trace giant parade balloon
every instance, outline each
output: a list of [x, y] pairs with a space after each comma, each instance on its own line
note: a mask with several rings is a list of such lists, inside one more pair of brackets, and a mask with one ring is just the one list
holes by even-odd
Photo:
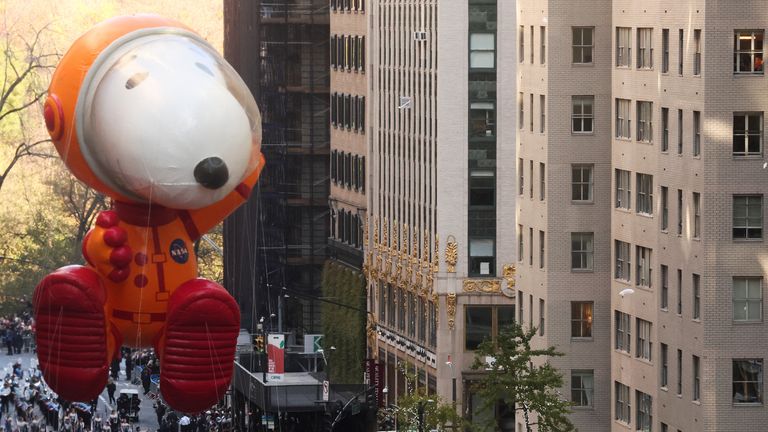
[[34, 290], [34, 309], [39, 362], [46, 382], [62, 398], [73, 401], [93, 401], [105, 388], [110, 362], [118, 356], [121, 346], [154, 348], [161, 364], [160, 391], [170, 407], [183, 412], [196, 413], [220, 401], [230, 384], [240, 319], [238, 306], [230, 294], [215, 282], [199, 278], [193, 243], [247, 200], [262, 168], [260, 115], [252, 94], [233, 68], [200, 36], [178, 22], [155, 15], [134, 15], [114, 18], [101, 23], [80, 37], [62, 58], [52, 78], [44, 110], [45, 125], [62, 160], [77, 178], [111, 198], [112, 208], [99, 214], [95, 225], [82, 242], [82, 251], [87, 264], [63, 267], [46, 276]]

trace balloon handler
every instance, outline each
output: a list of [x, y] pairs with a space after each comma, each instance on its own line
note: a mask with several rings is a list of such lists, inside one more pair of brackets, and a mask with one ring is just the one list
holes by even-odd
[[39, 361], [45, 380], [63, 399], [77, 401], [94, 400], [106, 386], [109, 365], [123, 347], [154, 347], [162, 365], [160, 388], [165, 401], [176, 410], [191, 413], [199, 412], [221, 400], [230, 383], [240, 319], [239, 308], [231, 295], [216, 283], [198, 277], [193, 242], [245, 202], [264, 164], [260, 149], [261, 136], [260, 115], [250, 91], [230, 65], [198, 35], [176, 21], [153, 15], [117, 17], [101, 23], [79, 38], [62, 59], [53, 75], [44, 109], [45, 123], [59, 154], [75, 177], [112, 198], [112, 209], [98, 214], [94, 228], [86, 235], [81, 248], [88, 265], [63, 267], [45, 277], [35, 289], [34, 306]]

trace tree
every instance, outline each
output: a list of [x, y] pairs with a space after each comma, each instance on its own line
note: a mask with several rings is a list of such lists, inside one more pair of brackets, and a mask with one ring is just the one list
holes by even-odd
[[[518, 411], [522, 411], [527, 432], [531, 432], [533, 424], [542, 432], [556, 431], [561, 432], [576, 431], [568, 416], [571, 403], [563, 399], [558, 390], [563, 384], [563, 376], [546, 359], [564, 355], [551, 346], [544, 349], [535, 349], [531, 347], [531, 341], [537, 333], [535, 326], [526, 331], [515, 322], [511, 326], [501, 329], [496, 341], [486, 340], [477, 349], [472, 369], [485, 371], [483, 378], [476, 383], [476, 389], [485, 402], [484, 408], [492, 410], [497, 402], [502, 402]], [[485, 425], [486, 429], [490, 426], [493, 431], [495, 425]]]
[[395, 426], [390, 423], [395, 420], [398, 431], [417, 431], [446, 430], [449, 426], [458, 431], [468, 426], [466, 420], [457, 413], [455, 404], [445, 402], [436, 394], [428, 394], [424, 385], [418, 386], [418, 379], [412, 364], [407, 363], [399, 365], [399, 372], [404, 376], [406, 388], [404, 393], [397, 398], [397, 405], [392, 405], [380, 411], [380, 421], [390, 424], [390, 428]]

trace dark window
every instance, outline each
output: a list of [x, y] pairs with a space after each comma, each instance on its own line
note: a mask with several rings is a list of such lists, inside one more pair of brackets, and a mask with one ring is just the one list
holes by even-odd
[[761, 154], [762, 140], [763, 116], [763, 112], [751, 112], [747, 113], [734, 113], [733, 118], [733, 154], [736, 156], [758, 156]]
[[744, 359], [742, 360], [733, 360], [733, 373], [732, 377], [733, 389], [733, 403], [739, 404], [746, 403], [762, 403], [763, 371], [763, 359]]

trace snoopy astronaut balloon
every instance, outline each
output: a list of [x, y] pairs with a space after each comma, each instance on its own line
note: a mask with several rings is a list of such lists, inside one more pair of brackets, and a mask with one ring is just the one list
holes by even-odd
[[193, 242], [246, 201], [264, 163], [260, 150], [260, 115], [251, 93], [232, 67], [202, 38], [178, 22], [151, 14], [113, 18], [97, 25], [74, 43], [55, 70], [44, 109], [45, 124], [63, 161], [77, 178], [112, 198], [113, 208], [98, 215], [95, 226], [87, 235], [81, 248], [88, 265], [62, 267], [44, 278], [36, 288], [34, 296], [38, 356], [45, 380], [64, 400], [91, 401], [101, 393], [107, 381], [109, 365], [123, 346], [155, 348], [161, 365], [160, 389], [167, 404], [179, 411], [198, 412], [222, 399], [230, 383], [240, 319], [239, 308], [230, 294], [214, 282], [198, 278]]

